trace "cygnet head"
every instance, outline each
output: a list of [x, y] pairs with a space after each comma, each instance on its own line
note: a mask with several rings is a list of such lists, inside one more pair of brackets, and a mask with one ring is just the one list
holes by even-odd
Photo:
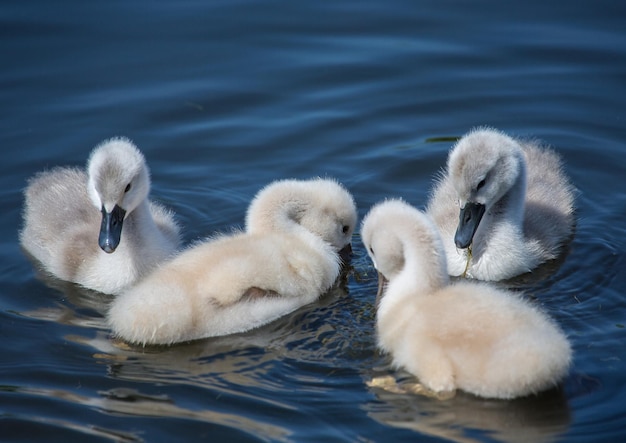
[[379, 303], [383, 291], [385, 282], [395, 279], [409, 265], [412, 270], [410, 278], [420, 279], [431, 288], [439, 287], [448, 282], [447, 265], [444, 249], [438, 230], [430, 218], [425, 214], [400, 199], [390, 199], [376, 205], [369, 211], [362, 223], [361, 236], [365, 247], [378, 273], [379, 282], [377, 299]]
[[520, 179], [525, 181], [525, 162], [523, 152], [518, 142], [503, 133], [491, 128], [478, 128], [461, 138], [452, 149], [449, 155], [447, 167], [448, 173], [456, 192], [460, 209], [459, 223], [455, 237], [455, 242], [458, 248], [467, 248], [471, 243], [475, 233], [484, 214], [492, 205], [500, 200]]
[[248, 210], [246, 218], [246, 228], [248, 232], [274, 232], [286, 229], [289, 224], [294, 222], [320, 237], [328, 243], [337, 251], [345, 250], [350, 244], [357, 220], [357, 213], [355, 204], [351, 195], [344, 187], [334, 180], [317, 178], [309, 180], [282, 180], [271, 183], [260, 191], [253, 200]]
[[149, 171], [143, 155], [129, 139], [121, 137], [107, 140], [98, 145], [92, 152], [88, 161], [88, 192], [93, 203], [102, 213], [102, 221], [99, 239], [100, 248], [108, 253], [114, 252], [120, 241], [124, 219], [147, 198], [150, 188], [150, 182]]

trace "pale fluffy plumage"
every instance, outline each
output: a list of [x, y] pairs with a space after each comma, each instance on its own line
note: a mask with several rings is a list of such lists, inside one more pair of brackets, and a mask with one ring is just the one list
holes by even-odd
[[[470, 132], [459, 140], [450, 152], [446, 169], [434, 188], [427, 210], [442, 234], [450, 275], [457, 276], [462, 275], [467, 265], [467, 245], [458, 245], [455, 240], [471, 241], [472, 260], [466, 276], [483, 280], [503, 280], [531, 271], [542, 263], [557, 258], [574, 230], [574, 190], [563, 170], [561, 159], [556, 153], [533, 142], [516, 140], [499, 131], [489, 128], [479, 128]], [[479, 204], [484, 208], [484, 216], [469, 211], [470, 206], [476, 209]], [[461, 223], [460, 212], [464, 211], [467, 223]], [[474, 235], [470, 232], [477, 220], [479, 223]]]
[[[170, 212], [161, 206], [148, 200], [150, 185], [149, 172], [144, 157], [131, 141], [125, 138], [113, 138], [103, 142], [92, 151], [86, 169], [59, 167], [38, 174], [30, 180], [25, 192], [24, 224], [20, 234], [20, 241], [26, 251], [39, 261], [44, 269], [55, 277], [106, 293], [117, 294], [175, 252], [179, 244], [179, 229]], [[119, 218], [103, 228], [103, 210], [110, 217], [115, 213]], [[111, 231], [118, 231], [116, 239]]]
[[356, 209], [351, 195], [334, 180], [315, 179], [306, 181], [285, 180], [272, 183], [258, 193], [248, 209], [245, 232], [213, 238], [192, 246], [170, 262], [163, 265], [133, 288], [122, 294], [113, 302], [108, 315], [108, 321], [115, 335], [129, 342], [143, 344], [167, 344], [246, 331], [267, 323], [314, 301], [334, 283], [340, 272], [339, 250], [349, 245], [356, 222]]
[[379, 301], [377, 313], [378, 346], [392, 355], [394, 364], [414, 374], [427, 389], [437, 393], [453, 392], [458, 389], [484, 397], [505, 399], [528, 395], [554, 386], [567, 372], [572, 357], [569, 341], [549, 317], [514, 293], [498, 289], [482, 282], [462, 280], [451, 284], [446, 267], [446, 259], [439, 233], [427, 215], [399, 200], [389, 200], [373, 207], [363, 222], [362, 239], [378, 271], [389, 282]]

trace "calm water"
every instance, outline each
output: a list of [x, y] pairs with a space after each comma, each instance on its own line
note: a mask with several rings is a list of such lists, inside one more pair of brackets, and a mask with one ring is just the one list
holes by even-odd
[[[0, 243], [0, 441], [299, 441], [533, 441], [593, 442], [621, 440], [626, 436], [626, 301], [626, 161], [626, 59], [625, 2], [619, 1], [550, 2], [531, 0], [515, 4], [493, 0], [459, 1], [357, 1], [307, 2], [242, 0], [101, 2], [31, 0], [4, 2], [0, 13], [0, 136], [2, 145]], [[400, 196], [420, 207], [425, 204], [434, 175], [443, 166], [452, 138], [485, 123], [516, 135], [542, 138], [562, 154], [578, 191], [578, 230], [562, 265], [547, 278], [518, 283], [569, 333], [575, 352], [574, 365], [562, 388], [540, 396], [511, 402], [485, 401], [464, 394], [445, 402], [369, 389], [365, 382], [378, 375], [407, 376], [390, 369], [388, 358], [375, 352], [374, 317], [375, 274], [357, 235], [354, 240], [353, 270], [344, 281], [317, 303], [252, 333], [157, 349], [128, 348], [112, 340], [103, 319], [108, 297], [42, 278], [20, 250], [17, 239], [24, 183], [36, 171], [59, 164], [83, 165], [91, 148], [104, 138], [123, 134], [133, 139], [147, 156], [153, 179], [152, 197], [176, 210], [187, 243], [211, 233], [241, 225], [247, 204], [260, 187], [277, 178], [334, 175], [353, 192], [362, 217], [372, 204], [388, 196]]]

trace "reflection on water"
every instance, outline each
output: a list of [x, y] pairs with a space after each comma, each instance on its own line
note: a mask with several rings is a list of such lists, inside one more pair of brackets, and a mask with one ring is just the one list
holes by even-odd
[[[281, 397], [290, 398], [293, 392], [293, 385], [285, 382], [283, 370], [278, 366], [283, 359], [295, 360], [299, 364], [308, 361], [317, 363], [337, 357], [336, 335], [329, 319], [336, 307], [347, 299], [347, 272], [344, 273], [333, 288], [318, 301], [268, 325], [250, 332], [166, 347], [151, 347], [131, 346], [113, 339], [106, 327], [104, 316], [111, 297], [45, 276], [45, 282], [64, 294], [65, 300], [54, 306], [21, 313], [26, 317], [82, 327], [87, 335], [73, 334], [65, 336], [66, 342], [93, 349], [92, 357], [97, 364], [106, 367], [107, 376], [113, 380], [134, 383], [138, 386], [151, 385], [176, 386], [176, 395], [191, 389], [203, 391], [208, 401], [203, 405], [185, 406], [168, 395], [143, 393], [139, 388], [115, 388], [99, 391], [93, 397], [57, 389], [16, 387], [14, 391], [18, 395], [54, 398], [93, 408], [108, 414], [120, 414], [128, 416], [184, 419], [210, 423], [233, 429], [267, 441], [289, 441], [290, 430], [267, 422], [267, 415], [299, 414], [297, 407], [289, 402], [282, 401]], [[122, 441], [142, 440], [138, 435], [122, 435], [116, 430], [100, 429], [98, 435], [114, 436]], [[258, 419], [254, 420], [254, 414], [241, 414], [241, 408], [262, 411]], [[76, 426], [70, 421], [61, 421], [54, 424], [72, 429]], [[99, 330], [94, 337], [90, 335], [93, 329]]]
[[[34, 416], [18, 417], [5, 418], [3, 421], [4, 432], [3, 437], [11, 440], [14, 436], [16, 441], [38, 441], [48, 432], [53, 432], [57, 435], [62, 434], [66, 430], [71, 431], [78, 435], [92, 439], [100, 438], [106, 441], [125, 442], [139, 442], [144, 441], [139, 437], [131, 433], [81, 423], [70, 418], [64, 419], [54, 419], [46, 417]], [[42, 392], [35, 392], [35, 395], [51, 396], [54, 397], [57, 393], [44, 391]], [[67, 399], [67, 396], [62, 395], [58, 397]], [[28, 392], [21, 392], [25, 394], [33, 394]]]
[[[266, 423], [258, 422], [238, 414], [230, 414], [215, 410], [189, 409], [178, 406], [166, 396], [143, 394], [133, 389], [127, 389], [121, 388], [98, 392], [98, 396], [94, 397], [83, 396], [72, 392], [51, 389], [31, 388], [14, 388], [12, 392], [23, 396], [42, 397], [50, 401], [57, 401], [69, 402], [90, 408], [94, 408], [104, 413], [131, 416], [177, 418], [196, 420], [225, 426], [241, 430], [255, 436], [274, 441], [288, 441], [289, 431]], [[77, 430], [86, 435], [106, 437], [116, 441], [143, 441], [140, 436], [113, 430], [84, 426], [73, 422], [69, 419], [65, 420], [43, 419], [43, 423], [64, 428]]]
[[483, 441], [487, 438], [509, 443], [526, 442], [543, 442], [552, 441], [567, 430], [571, 419], [571, 414], [563, 389], [554, 389], [537, 395], [509, 401], [482, 399], [459, 391], [451, 400], [439, 401], [417, 395], [389, 393], [382, 389], [375, 389], [376, 401], [368, 402], [364, 407], [371, 417], [390, 426], [418, 431], [423, 434], [440, 437], [452, 441], [465, 443]]

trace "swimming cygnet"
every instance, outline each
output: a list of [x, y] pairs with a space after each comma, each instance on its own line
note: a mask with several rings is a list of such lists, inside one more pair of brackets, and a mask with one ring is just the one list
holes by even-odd
[[115, 335], [128, 342], [140, 344], [168, 344], [247, 331], [265, 324], [314, 301], [332, 286], [340, 272], [339, 251], [349, 246], [356, 221], [356, 208], [351, 195], [338, 183], [329, 179], [285, 180], [272, 183], [258, 193], [248, 209], [245, 232], [223, 235], [198, 243], [179, 254], [175, 259], [161, 266], [135, 286], [115, 299], [108, 314], [108, 321]]
[[458, 141], [449, 154], [446, 170], [436, 185], [427, 209], [441, 233], [447, 258], [450, 275], [457, 276], [461, 275], [482, 280], [503, 280], [531, 271], [543, 262], [557, 258], [567, 240], [571, 238], [574, 224], [574, 190], [563, 170], [561, 159], [556, 153], [534, 142], [516, 140], [492, 128], [479, 128], [470, 132]]
[[498, 289], [484, 282], [461, 280], [451, 284], [447, 271], [445, 255], [439, 233], [428, 216], [400, 200], [389, 200], [373, 207], [363, 221], [362, 240], [379, 274], [379, 291], [377, 297], [377, 321], [378, 347], [391, 354], [395, 365], [404, 368], [417, 377], [426, 390], [444, 397], [458, 389], [483, 397], [508, 399], [539, 392], [557, 384], [567, 373], [571, 358], [569, 341], [548, 316], [514, 293]]
[[20, 233], [20, 240], [25, 250], [38, 260], [46, 271], [60, 279], [77, 283], [87, 288], [111, 294], [118, 293], [174, 253], [179, 244], [179, 229], [170, 211], [148, 199], [150, 184], [149, 171], [143, 155], [130, 140], [123, 138], [110, 138], [93, 149], [87, 164], [87, 170], [70, 167], [59, 167], [38, 173], [29, 183], [25, 191], [24, 226]]

